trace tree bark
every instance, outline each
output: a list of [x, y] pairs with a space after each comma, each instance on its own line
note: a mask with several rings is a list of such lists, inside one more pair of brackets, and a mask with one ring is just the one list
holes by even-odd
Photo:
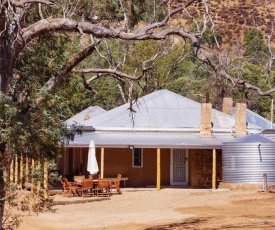
[[0, 169], [0, 230], [4, 229], [3, 228], [3, 218], [4, 214], [5, 200], [5, 194], [6, 196], [5, 189], [4, 172], [4, 170], [2, 169]]

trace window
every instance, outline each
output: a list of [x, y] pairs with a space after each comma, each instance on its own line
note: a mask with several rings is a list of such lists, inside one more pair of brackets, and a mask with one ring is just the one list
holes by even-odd
[[140, 148], [134, 148], [133, 151], [133, 167], [142, 167], [142, 149]]

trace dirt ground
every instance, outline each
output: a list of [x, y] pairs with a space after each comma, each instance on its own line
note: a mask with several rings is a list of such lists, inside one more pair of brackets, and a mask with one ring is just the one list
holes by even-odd
[[[153, 189], [139, 190], [141, 189], [124, 189], [122, 195], [114, 195], [109, 199], [97, 201], [95, 197], [93, 202], [61, 205], [56, 205], [56, 213], [43, 213], [38, 216], [33, 215], [25, 216], [24, 221], [21, 225], [20, 230], [30, 230], [77, 229], [81, 230], [92, 229], [90, 230], [101, 229], [113, 230], [116, 229], [148, 230], [193, 229], [261, 229], [275, 229], [275, 193], [246, 190], [225, 190], [177, 189], [167, 188], [160, 191]], [[84, 199], [75, 197], [71, 198], [65, 198], [60, 195], [55, 195], [53, 200], [58, 201]]]

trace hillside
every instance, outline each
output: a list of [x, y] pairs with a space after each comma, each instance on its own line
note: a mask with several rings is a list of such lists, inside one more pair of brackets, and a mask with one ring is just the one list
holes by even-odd
[[[268, 35], [272, 32], [272, 21], [275, 28], [275, 0], [212, 0], [208, 2], [210, 11], [214, 21], [215, 25], [215, 31], [221, 34], [224, 42], [228, 44], [233, 43], [238, 40], [242, 39], [245, 33], [251, 28], [259, 28], [265, 35], [266, 40]], [[201, 18], [203, 8], [202, 3], [198, 3], [197, 5], [189, 10], [190, 14], [195, 18]], [[181, 23], [192, 22], [184, 16], [185, 19], [181, 21]], [[176, 7], [178, 4], [184, 2], [179, 0], [174, 6]]]

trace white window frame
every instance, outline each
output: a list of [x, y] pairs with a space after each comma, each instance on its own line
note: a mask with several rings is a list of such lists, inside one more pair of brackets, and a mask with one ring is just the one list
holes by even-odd
[[[133, 148], [132, 153], [132, 167], [135, 168], [139, 168], [143, 167], [143, 149], [141, 148]], [[140, 149], [140, 157], [141, 157], [140, 161], [141, 165], [134, 165], [135, 151], [135, 150], [139, 149]]]

